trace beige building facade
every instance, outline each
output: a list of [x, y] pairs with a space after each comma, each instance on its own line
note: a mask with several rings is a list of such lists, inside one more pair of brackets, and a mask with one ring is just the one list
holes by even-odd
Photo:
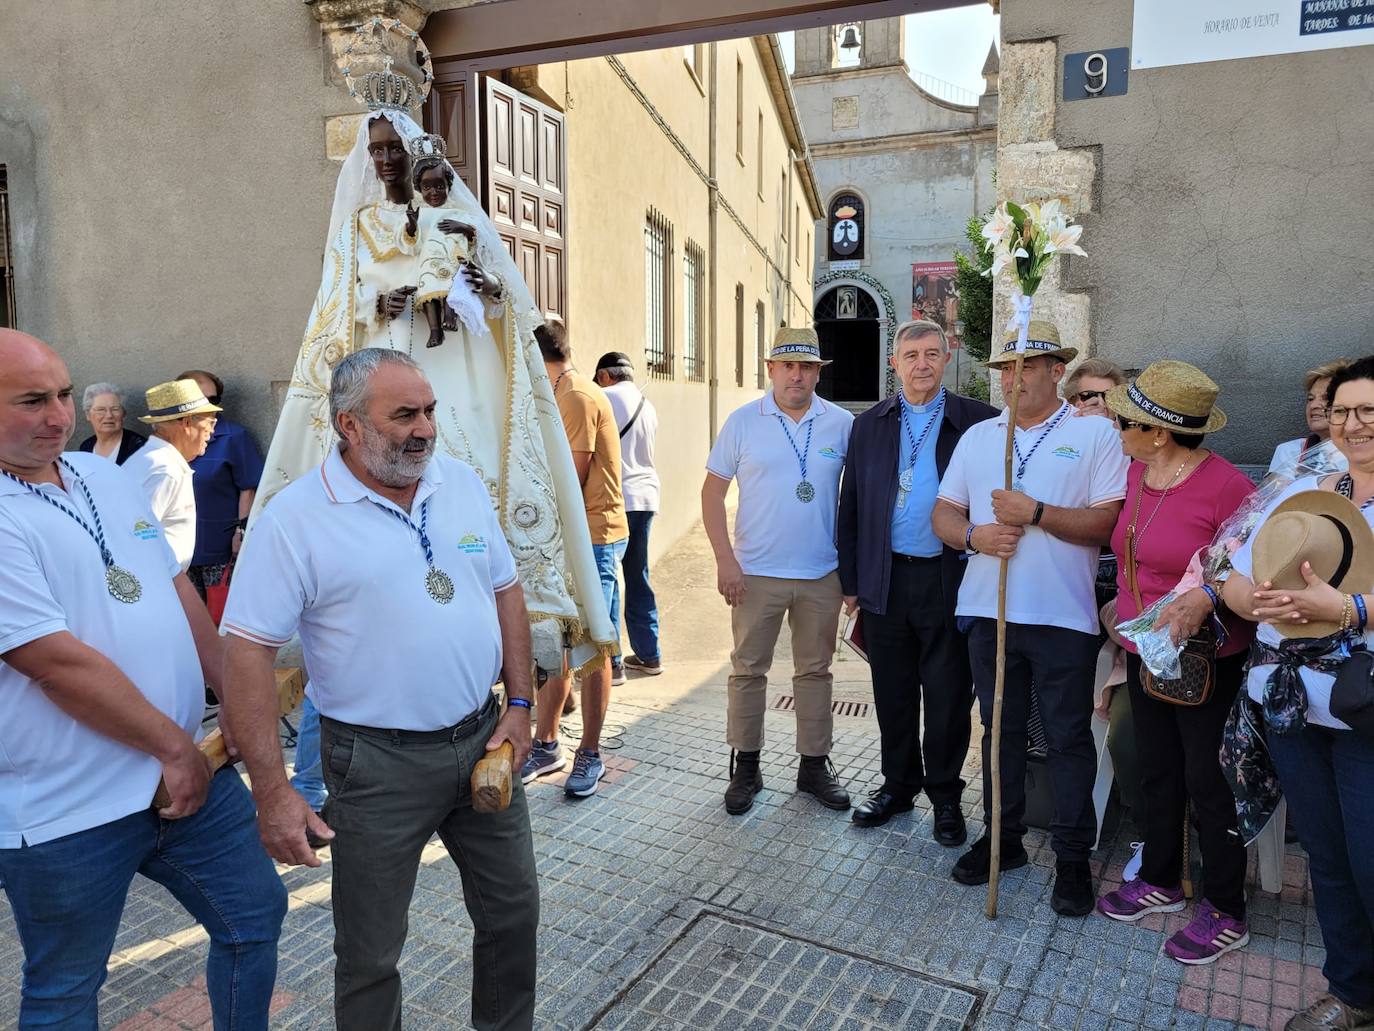
[[[193, 365], [224, 377], [228, 412], [267, 443], [316, 290], [334, 180], [360, 111], [344, 91], [333, 58], [363, 16], [396, 16], [423, 31], [429, 9], [394, 1], [292, 3], [226, 0], [205, 17], [134, 17], [130, 5], [49, 5], [23, 0], [0, 7], [0, 194], [1, 323], [10, 322], [53, 343], [67, 359], [77, 386], [108, 379], [126, 388], [131, 418], [141, 409], [143, 389]], [[538, 65], [493, 68], [467, 84], [477, 146], [468, 151], [436, 96], [424, 120], [468, 160], [462, 171], [490, 208], [499, 191], [515, 249], [529, 243], [528, 276], [549, 313], [566, 319], [580, 368], [589, 373], [604, 350], [628, 352], [660, 414], [659, 460], [665, 485], [656, 553], [692, 525], [704, 461], [716, 428], [732, 408], [760, 392], [760, 348], [778, 324], [809, 321], [812, 235], [820, 204], [776, 38], [758, 36]], [[509, 131], [518, 153], [526, 108], [555, 128], [562, 168], [535, 188], [540, 232], [524, 227], [520, 168], [503, 179], [500, 148], [485, 147], [488, 92], [515, 112]], [[41, 22], [71, 61], [32, 44], [31, 26]], [[435, 47], [435, 71], [451, 88], [459, 74]]]

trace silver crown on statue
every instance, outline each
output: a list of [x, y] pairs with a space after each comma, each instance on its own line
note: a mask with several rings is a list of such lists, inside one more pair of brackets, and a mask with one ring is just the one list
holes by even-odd
[[418, 162], [422, 160], [444, 160], [447, 152], [447, 143], [443, 137], [435, 134], [422, 134], [409, 143], [409, 150], [413, 161]]
[[[397, 19], [374, 17], [359, 25], [353, 38], [342, 52], [340, 65], [350, 96], [362, 103], [371, 111], [386, 110], [408, 111], [417, 108], [426, 98], [432, 78], [429, 55], [418, 34]], [[394, 70], [398, 63], [403, 66], [413, 64], [419, 78]]]

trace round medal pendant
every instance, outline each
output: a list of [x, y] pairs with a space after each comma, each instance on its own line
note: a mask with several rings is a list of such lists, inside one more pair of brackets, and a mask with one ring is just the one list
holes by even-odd
[[913, 469], [909, 467], [901, 471], [899, 478], [899, 487], [901, 491], [907, 493], [911, 492], [913, 485]]
[[431, 566], [424, 582], [430, 597], [440, 604], [448, 604], [453, 599], [455, 591], [453, 582], [447, 573], [440, 569]]
[[106, 574], [107, 590], [116, 600], [128, 604], [133, 604], [141, 598], [142, 592], [141, 583], [134, 574], [116, 565], [109, 565]]
[[808, 480], [802, 480], [797, 486], [795, 492], [797, 499], [803, 503], [809, 503], [813, 501], [816, 493], [813, 485]]

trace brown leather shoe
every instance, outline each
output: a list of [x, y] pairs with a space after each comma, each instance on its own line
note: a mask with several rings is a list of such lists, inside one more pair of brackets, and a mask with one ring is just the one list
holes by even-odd
[[763, 789], [763, 783], [760, 768], [760, 755], [759, 751], [747, 752], [732, 750], [730, 762], [730, 782], [725, 793], [725, 805], [727, 813], [734, 815], [742, 815], [752, 807], [755, 795]]
[[1348, 1005], [1331, 995], [1325, 995], [1305, 1010], [1292, 1017], [1285, 1025], [1285, 1031], [1374, 1031], [1374, 1009], [1359, 1009]]
[[848, 792], [839, 781], [835, 768], [828, 756], [809, 756], [801, 755], [799, 764], [797, 782], [797, 790], [813, 794], [825, 807], [844, 812], [850, 808], [851, 802]]

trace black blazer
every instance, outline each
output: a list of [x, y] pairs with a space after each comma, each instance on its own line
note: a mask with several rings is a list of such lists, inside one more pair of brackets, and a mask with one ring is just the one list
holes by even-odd
[[[117, 465], [123, 465], [126, 460], [146, 443], [146, 437], [132, 430], [125, 428], [122, 432], [122, 438], [115, 459]], [[92, 435], [80, 444], [79, 450], [89, 453], [93, 452], [96, 441], [96, 436]]]
[[[888, 595], [891, 566], [891, 519], [897, 492], [897, 465], [901, 431], [900, 406], [896, 395], [883, 400], [856, 418], [853, 424], [844, 465], [837, 525], [838, 573], [845, 596], [857, 596], [860, 608], [883, 615]], [[967, 428], [997, 415], [999, 411], [978, 400], [947, 392], [944, 411], [936, 442], [937, 473], [943, 477], [956, 444]], [[965, 565], [962, 551], [944, 547], [941, 570], [947, 620], [952, 627], [957, 596]]]

